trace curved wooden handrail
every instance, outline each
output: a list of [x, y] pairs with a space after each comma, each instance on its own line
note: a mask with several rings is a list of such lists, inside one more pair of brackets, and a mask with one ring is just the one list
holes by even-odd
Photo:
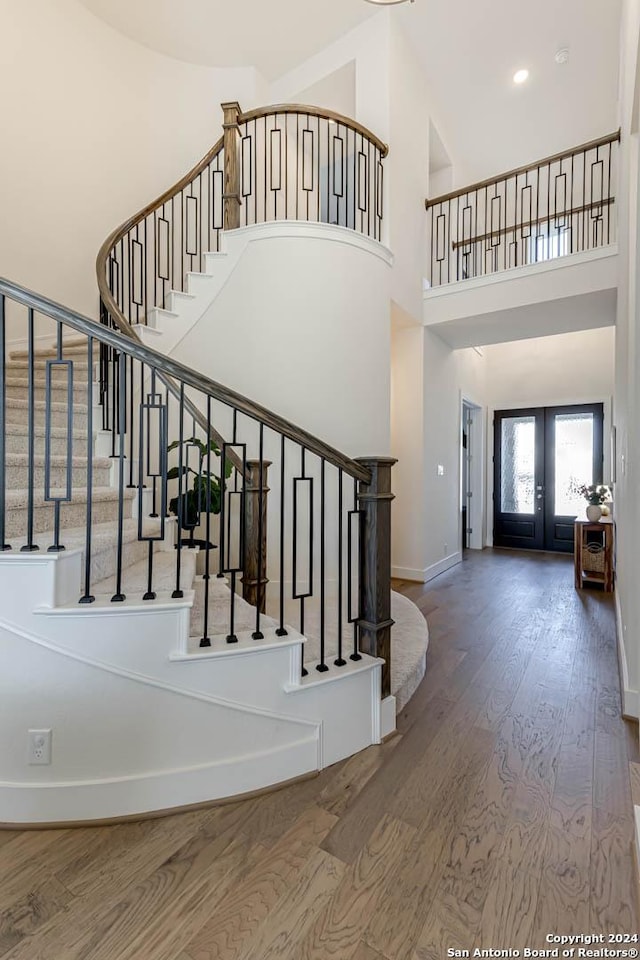
[[193, 168], [171, 187], [166, 190], [161, 196], [149, 203], [139, 211], [113, 230], [100, 247], [96, 260], [96, 269], [98, 286], [101, 298], [107, 307], [114, 320], [123, 332], [130, 336], [130, 326], [120, 311], [109, 289], [106, 278], [107, 273], [106, 268], [110, 251], [124, 238], [131, 228], [145, 220], [147, 216], [157, 210], [179, 193], [201, 173], [217, 155], [222, 149], [225, 138], [220, 138], [208, 152]]
[[388, 155], [389, 149], [387, 145], [371, 131], [363, 125], [354, 120], [334, 111], [320, 107], [298, 104], [281, 104], [263, 108], [259, 108], [239, 114], [238, 123], [245, 123], [251, 120], [278, 114], [301, 114], [319, 117], [348, 127], [361, 135], [375, 145], [380, 151], [382, 159]]
[[[372, 475], [368, 469], [310, 433], [239, 393], [144, 345], [134, 332], [126, 338], [95, 321], [58, 303], [6, 279], [0, 277], [0, 295], [4, 295], [87, 336], [135, 359], [168, 378], [177, 380], [222, 403], [233, 408], [301, 446], [355, 479], [369, 483]], [[232, 451], [226, 453], [230, 461]]]
[[[196, 178], [215, 158], [224, 147], [224, 137], [221, 137], [201, 160], [186, 174], [156, 199], [152, 201], [113, 230], [100, 247], [96, 260], [97, 281], [101, 297], [119, 328], [127, 335], [131, 335], [130, 326], [118, 306], [109, 288], [107, 281], [107, 266], [109, 254], [131, 229], [178, 194]], [[356, 121], [334, 111], [310, 105], [294, 104], [280, 104], [267, 107], [262, 107], [238, 114], [238, 123], [245, 123], [251, 120], [276, 114], [301, 114], [314, 116], [344, 125], [360, 134], [376, 146], [384, 159], [388, 154], [388, 146], [370, 130]]]
[[[131, 230], [178, 195], [206, 170], [224, 148], [225, 139], [223, 135], [192, 169], [159, 196], [113, 230], [101, 245], [96, 258], [97, 282], [101, 300], [108, 314], [120, 332], [138, 352], [148, 350], [121, 310], [110, 288], [107, 278], [107, 267], [112, 252]], [[221, 385], [203, 378], [213, 391], [211, 397], [234, 405], [241, 411], [256, 419], [323, 458], [356, 479], [367, 481], [370, 473], [363, 467], [294, 425]], [[334, 111], [309, 105], [293, 104], [282, 104], [254, 109], [243, 113], [235, 103], [237, 124], [243, 124], [251, 120], [278, 114], [298, 114], [318, 117], [348, 127], [372, 143], [380, 152], [382, 159], [388, 155], [388, 146], [365, 127], [356, 121]], [[195, 406], [187, 400], [186, 405], [196, 422], [220, 444], [224, 442], [222, 438]], [[164, 383], [175, 397], [179, 390], [167, 368], [176, 364], [165, 356], [165, 363], [153, 362]], [[242, 466], [234, 451], [229, 449], [228, 457], [239, 471]], [[139, 357], [131, 348], [111, 343], [115, 348]], [[192, 384], [186, 377], [186, 366], [178, 376], [183, 382]], [[156, 359], [164, 356], [151, 351]], [[206, 393], [207, 387], [196, 387]]]

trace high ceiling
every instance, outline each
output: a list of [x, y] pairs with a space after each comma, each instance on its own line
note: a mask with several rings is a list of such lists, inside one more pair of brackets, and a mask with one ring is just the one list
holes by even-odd
[[125, 35], [161, 53], [195, 64], [223, 67], [255, 66], [269, 80], [275, 79], [378, 11], [376, 7], [361, 0], [81, 0], [84, 6]]
[[[483, 178], [613, 131], [617, 126], [617, 96], [621, 0], [422, 0], [394, 10], [420, 57], [436, 107], [438, 129], [451, 153], [462, 163], [460, 172], [468, 181]], [[530, 77], [521, 87], [513, 84], [513, 74], [520, 68], [529, 69]], [[567, 64], [557, 64], [554, 56], [561, 47], [570, 50]]]
[[[417, 51], [428, 80], [436, 124], [446, 147], [457, 160], [458, 174], [467, 179], [479, 178], [529, 161], [611, 131], [616, 125], [620, 0], [468, 0], [417, 0], [412, 4], [389, 8]], [[81, 0], [82, 4], [125, 35], [161, 53], [193, 63], [215, 66], [255, 66], [269, 81], [279, 77], [381, 9], [361, 0], [112, 0]], [[512, 84], [513, 73], [521, 66], [530, 70], [530, 78], [521, 88]], [[559, 66], [553, 58], [560, 47], [569, 47], [569, 62]]]

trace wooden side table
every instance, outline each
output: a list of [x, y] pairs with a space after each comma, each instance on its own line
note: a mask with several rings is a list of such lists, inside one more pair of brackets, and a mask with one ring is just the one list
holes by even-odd
[[612, 520], [604, 519], [594, 523], [587, 520], [575, 520], [574, 534], [575, 588], [581, 590], [587, 583], [601, 583], [605, 592], [614, 592], [614, 525]]

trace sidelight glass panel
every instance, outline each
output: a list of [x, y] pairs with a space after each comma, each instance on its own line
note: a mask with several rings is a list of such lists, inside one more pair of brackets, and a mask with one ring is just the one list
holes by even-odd
[[592, 413], [577, 413], [573, 414], [560, 414], [555, 416], [555, 486], [554, 515], [559, 516], [575, 517], [584, 513], [585, 501], [577, 491], [578, 486], [593, 483], [594, 418]]
[[534, 514], [535, 454], [535, 418], [531, 416], [503, 418], [501, 428], [501, 509], [502, 513]]

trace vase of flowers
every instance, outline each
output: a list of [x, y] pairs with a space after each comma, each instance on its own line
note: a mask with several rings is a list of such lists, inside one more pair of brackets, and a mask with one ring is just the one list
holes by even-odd
[[598, 522], [601, 518], [603, 514], [602, 506], [610, 499], [610, 491], [607, 486], [600, 484], [592, 484], [579, 486], [579, 492], [587, 501], [586, 515], [590, 522]]

